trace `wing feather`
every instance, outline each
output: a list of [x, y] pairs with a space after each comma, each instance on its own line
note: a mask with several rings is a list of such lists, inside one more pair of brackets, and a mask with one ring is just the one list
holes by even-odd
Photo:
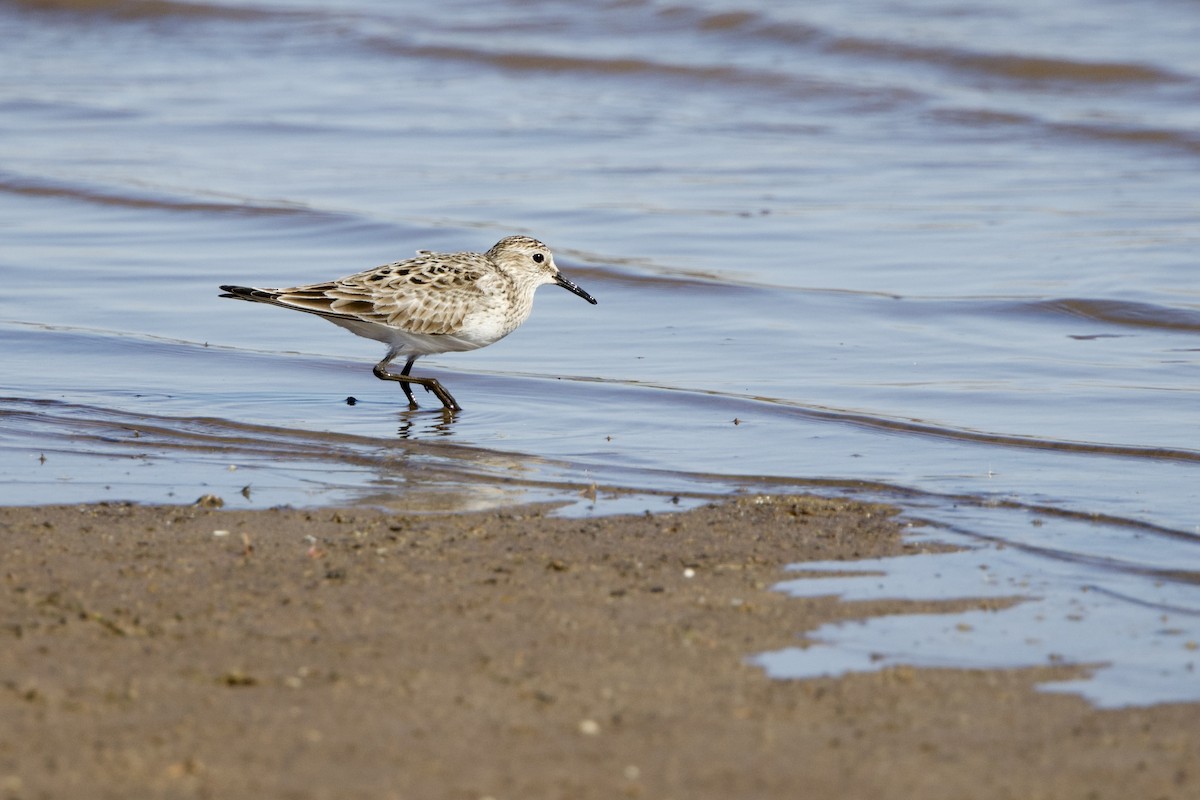
[[487, 302], [488, 295], [479, 284], [493, 273], [483, 255], [472, 253], [439, 254], [423, 253], [415, 258], [390, 264], [327, 282], [282, 289], [248, 289], [233, 291], [244, 287], [224, 287], [236, 297], [311, 313], [335, 320], [376, 324], [418, 334], [455, 334], [462, 329], [466, 316]]

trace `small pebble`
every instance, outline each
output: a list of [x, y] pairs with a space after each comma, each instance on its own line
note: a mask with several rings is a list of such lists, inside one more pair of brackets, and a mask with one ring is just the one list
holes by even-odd
[[580, 733], [591, 736], [598, 735], [600, 732], [600, 726], [596, 721], [589, 719], [584, 719], [579, 724]]

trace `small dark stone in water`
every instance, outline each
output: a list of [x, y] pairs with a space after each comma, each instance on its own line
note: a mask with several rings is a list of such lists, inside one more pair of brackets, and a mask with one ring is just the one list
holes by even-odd
[[352, 406], [357, 404], [357, 400], [354, 396], [350, 396], [345, 399], [346, 404]]

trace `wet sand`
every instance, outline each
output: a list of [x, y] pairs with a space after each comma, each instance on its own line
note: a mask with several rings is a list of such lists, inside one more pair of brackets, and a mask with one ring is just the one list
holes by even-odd
[[769, 589], [791, 561], [877, 557], [922, 549], [904, 542], [888, 508], [806, 498], [743, 499], [687, 512], [581, 520], [551, 518], [536, 510], [408, 516], [367, 509], [228, 511], [199, 507], [84, 506], [0, 508], [4, 560], [0, 648], [0, 798], [620, 798], [1200, 798], [1200, 706], [1185, 704], [1103, 712], [1072, 696], [1037, 693], [1033, 682], [1073, 674], [1070, 667], [1012, 671], [893, 669], [877, 674], [806, 681], [769, 681], [746, 657], [795, 643], [799, 634], [830, 620], [887, 613], [903, 604], [790, 598]]

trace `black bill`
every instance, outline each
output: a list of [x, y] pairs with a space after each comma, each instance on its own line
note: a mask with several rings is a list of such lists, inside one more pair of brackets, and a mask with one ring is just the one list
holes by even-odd
[[597, 304], [597, 300], [584, 290], [561, 274], [560, 272], [555, 278], [555, 282], [562, 287], [584, 299], [593, 305]]

